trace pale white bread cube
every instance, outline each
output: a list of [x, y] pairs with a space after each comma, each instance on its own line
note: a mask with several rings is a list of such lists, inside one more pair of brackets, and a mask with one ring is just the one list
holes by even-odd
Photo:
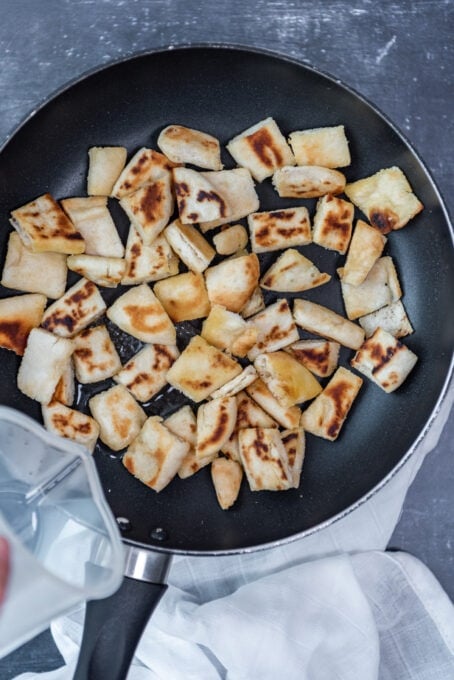
[[161, 303], [147, 284], [143, 284], [132, 288], [118, 298], [107, 310], [107, 317], [122, 330], [145, 343], [171, 345], [176, 345], [176, 332], [173, 324]]
[[91, 417], [67, 406], [57, 401], [53, 400], [50, 404], [42, 406], [42, 414], [45, 428], [49, 431], [61, 437], [69, 439], [83, 446], [92, 454], [99, 435], [99, 427], [95, 420]]
[[226, 458], [219, 457], [211, 463], [211, 475], [216, 494], [217, 499], [220, 506], [223, 510], [229, 509], [237, 500], [240, 489], [243, 473], [242, 466], [236, 461]]
[[370, 337], [379, 328], [381, 328], [397, 338], [405, 337], [414, 331], [401, 300], [397, 301], [365, 316], [359, 318], [359, 323], [365, 331], [366, 338]]
[[189, 405], [185, 405], [164, 420], [164, 424], [167, 428], [181, 439], [188, 442], [193, 447], [195, 447], [197, 440], [197, 422], [195, 414]]
[[346, 183], [346, 179], [344, 175], [336, 170], [313, 165], [291, 167], [293, 166], [284, 167], [276, 171], [273, 176], [273, 184], [279, 196], [287, 198], [314, 198], [329, 194], [338, 194], [344, 191]]
[[178, 476], [182, 479], [187, 479], [199, 471], [199, 470], [208, 465], [217, 457], [217, 453], [201, 458], [197, 456], [195, 448], [191, 447], [189, 451], [184, 458], [178, 470]]
[[245, 217], [251, 213], [257, 211], [259, 207], [259, 200], [251, 174], [246, 168], [237, 168], [230, 170], [225, 170], [218, 172], [201, 173], [224, 199], [229, 207], [228, 216], [213, 220], [199, 223], [200, 228], [203, 233], [211, 229], [225, 224], [229, 222], [233, 222]]
[[164, 235], [173, 250], [187, 266], [192, 271], [200, 273], [206, 269], [215, 256], [216, 252], [195, 227], [189, 224], [182, 224], [180, 220], [175, 220], [164, 230]]
[[251, 491], [258, 491], [263, 490], [278, 491], [287, 490], [293, 486], [292, 473], [288, 464], [287, 453], [278, 430], [274, 428], [250, 428], [240, 430], [238, 434], [241, 460]]
[[127, 470], [143, 483], [158, 492], [165, 488], [176, 475], [181, 464], [190, 447], [188, 443], [180, 439], [166, 428], [160, 417], [154, 416], [147, 419], [136, 439], [130, 444], [123, 458], [123, 464]]
[[29, 335], [32, 329], [40, 326], [47, 300], [45, 296], [37, 293], [32, 293], [0, 299], [0, 347], [6, 349], [11, 350], [21, 357], [24, 353]]
[[281, 292], [300, 292], [314, 288], [326, 283], [332, 278], [329, 274], [320, 272], [316, 265], [310, 260], [302, 255], [295, 249], [290, 248], [285, 250], [263, 276], [260, 282], [261, 287], [270, 290]]
[[293, 313], [296, 324], [311, 333], [336, 342], [351, 349], [358, 349], [361, 345], [364, 339], [364, 331], [361, 327], [345, 318], [333, 311], [323, 306], [307, 300], [297, 299], [294, 303], [294, 308]]
[[139, 402], [147, 402], [163, 388], [167, 382], [166, 377], [169, 369], [180, 354], [176, 346], [156, 344], [146, 345], [125, 364], [114, 376], [115, 383], [123, 384]]
[[140, 235], [145, 245], [150, 245], [159, 235], [167, 225], [173, 212], [174, 204], [170, 174], [166, 174], [153, 182], [142, 186], [133, 193], [123, 197], [120, 201], [121, 206]]
[[248, 217], [248, 222], [251, 240], [251, 247], [254, 252], [259, 253], [291, 247], [306, 245], [312, 241], [309, 214], [307, 208], [303, 206], [289, 208], [267, 212], [260, 212], [252, 214]]
[[172, 250], [166, 238], [162, 235], [158, 236], [149, 246], [145, 245], [135, 227], [131, 223], [126, 246], [125, 257], [125, 272], [121, 281], [122, 285], [136, 285], [148, 282], [157, 281], [178, 274], [179, 268], [179, 260]]
[[231, 460], [235, 461], [241, 465], [241, 460], [239, 451], [239, 447], [238, 434], [235, 430], [224, 444], [221, 450], [222, 454], [227, 458]]
[[385, 236], [369, 225], [361, 220], [358, 220], [353, 234], [345, 263], [342, 272], [342, 281], [353, 286], [359, 286], [366, 278], [374, 264], [381, 255], [387, 240]]
[[68, 256], [67, 261], [68, 268], [96, 284], [100, 286], [112, 288], [117, 287], [124, 275], [126, 266], [125, 260], [118, 258], [80, 254], [82, 255], [76, 255]]
[[201, 336], [194, 336], [176, 361], [169, 370], [167, 374], [167, 381], [193, 401], [197, 403], [207, 398], [213, 392], [242, 372], [242, 368], [240, 364], [216, 348], [210, 345]]
[[65, 211], [85, 240], [85, 254], [106, 257], [122, 258], [124, 254], [124, 248], [111, 215], [107, 206], [107, 198], [99, 196], [81, 197], [64, 199], [61, 203]]
[[377, 260], [364, 280], [359, 286], [353, 286], [344, 282], [342, 267], [338, 271], [341, 278], [341, 286], [342, 294], [347, 315], [349, 319], [353, 320], [375, 311], [400, 299], [402, 292], [394, 263], [390, 256], [385, 256]]
[[247, 129], [227, 143], [227, 149], [239, 166], [247, 168], [255, 179], [259, 182], [272, 175], [275, 170], [284, 166], [296, 164], [291, 150], [274, 119], [269, 117]]
[[262, 291], [259, 286], [257, 286], [249, 299], [239, 313], [246, 319], [252, 316], [265, 309], [265, 304]]
[[258, 284], [260, 273], [260, 266], [256, 254], [250, 254], [225, 260], [219, 264], [209, 268], [205, 272], [205, 278], [208, 295], [211, 304], [218, 304], [233, 312], [240, 312], [246, 304], [256, 288]]
[[223, 166], [221, 160], [220, 144], [218, 139], [204, 132], [194, 129], [179, 125], [170, 125], [163, 129], [158, 138], [157, 143], [162, 152], [173, 162], [181, 164], [188, 163], [202, 168], [214, 170], [221, 170]]
[[87, 194], [90, 196], [110, 196], [114, 185], [124, 168], [127, 156], [127, 151], [125, 147], [115, 146], [108, 146], [106, 147], [91, 147], [88, 152], [89, 159], [89, 163], [87, 179]]
[[212, 399], [223, 397], [230, 397], [236, 395], [257, 379], [257, 373], [255, 369], [252, 365], [248, 365], [240, 374], [221, 387], [210, 395]]
[[122, 385], [116, 385], [94, 396], [89, 401], [89, 408], [92, 415], [100, 427], [100, 440], [114, 451], [118, 451], [128, 446], [138, 435], [147, 417], [145, 413], [128, 390]]
[[41, 328], [33, 328], [30, 332], [27, 343], [17, 376], [17, 386], [25, 395], [42, 403], [46, 404], [50, 402], [62, 374], [73, 351], [73, 340], [58, 337]]
[[128, 163], [116, 181], [110, 196], [120, 199], [128, 195], [133, 193], [146, 184], [152, 183], [165, 176], [169, 177], [172, 169], [176, 164], [164, 155], [154, 150], [145, 147], [138, 150]]
[[108, 379], [118, 372], [121, 368], [121, 361], [107, 329], [105, 325], [98, 325], [84, 330], [74, 337], [74, 349], [73, 358], [76, 377], [79, 383], [88, 384]]
[[10, 222], [21, 238], [24, 245], [34, 252], [52, 252], [68, 254], [77, 254], [85, 251], [85, 242], [83, 237], [63, 210], [48, 192], [23, 206], [12, 211]]
[[259, 379], [246, 388], [247, 394], [269, 415], [282, 427], [288, 429], [293, 429], [299, 426], [301, 415], [301, 410], [298, 406], [284, 407], [277, 401], [263, 381]]
[[351, 238], [354, 215], [354, 206], [349, 202], [336, 196], [329, 194], [318, 199], [316, 210], [313, 222], [313, 242], [327, 249], [336, 251], [341, 254], [345, 254], [348, 248]]
[[240, 224], [236, 224], [222, 230], [213, 237], [213, 243], [218, 254], [223, 255], [231, 255], [246, 248], [248, 241], [248, 234], [245, 228]]
[[[278, 423], [249, 396], [246, 391], [242, 391], [236, 395], [237, 405], [237, 416], [236, 429], [255, 428], [255, 427], [268, 428], [278, 427]], [[225, 454], [225, 449], [222, 450]]]
[[418, 357], [408, 348], [392, 335], [379, 327], [372, 336], [368, 338], [357, 352], [351, 362], [352, 366], [388, 393], [392, 392], [402, 385], [416, 364]]
[[173, 183], [179, 214], [180, 221], [184, 224], [190, 224], [211, 221], [226, 218], [229, 220], [231, 214], [229, 206], [220, 192], [216, 190], [214, 186], [203, 174], [191, 169], [183, 167], [178, 167], [173, 170]]
[[224, 398], [213, 399], [201, 405], [197, 412], [197, 433], [196, 454], [198, 458], [202, 459], [214, 454], [218, 454], [222, 447], [234, 431], [237, 414], [237, 406], [235, 397], [222, 397]]
[[257, 341], [253, 348], [249, 351], [248, 357], [251, 362], [260, 354], [267, 352], [272, 352], [280, 349], [295, 342], [299, 339], [298, 331], [289, 306], [286, 299], [279, 299], [248, 320], [251, 325], [257, 329], [258, 333]]
[[[21, 238], [17, 232], [13, 231], [9, 237], [6, 257], [3, 269], [1, 283], [5, 287], [29, 293], [39, 293], [49, 298], [56, 299], [62, 296], [65, 291], [67, 274], [66, 255], [62, 253], [42, 252], [34, 253], [24, 245]], [[47, 273], [43, 277], [43, 272]]]
[[401, 169], [395, 166], [378, 171], [373, 175], [348, 184], [345, 188], [345, 192], [348, 197], [367, 217], [370, 223], [383, 234], [403, 227], [417, 214], [425, 208], [415, 195], [405, 175]]
[[287, 454], [288, 464], [291, 472], [293, 488], [298, 488], [300, 483], [301, 474], [305, 453], [305, 436], [304, 429], [302, 427], [290, 430], [284, 430], [281, 434], [281, 438]]
[[155, 294], [160, 301], [172, 321], [177, 322], [196, 319], [204, 317], [210, 312], [210, 304], [204, 278], [200, 273], [187, 272], [157, 282], [154, 287]]
[[260, 355], [254, 360], [254, 365], [261, 379], [281, 406], [287, 408], [312, 399], [320, 393], [322, 389], [320, 384], [311, 372], [288, 353], [280, 351]]
[[297, 165], [303, 166], [312, 165], [320, 166], [328, 168], [336, 168], [349, 166], [351, 162], [351, 158], [347, 139], [345, 133], [345, 129], [343, 125], [338, 126], [315, 128], [292, 132], [289, 136], [289, 143], [292, 149]]
[[72, 337], [81, 331], [100, 317], [106, 309], [106, 305], [96, 285], [92, 282], [83, 278], [66, 291], [64, 295], [49, 306], [43, 315], [42, 326], [47, 330], [62, 337]]
[[340, 344], [334, 341], [313, 339], [315, 340], [301, 340], [285, 348], [285, 351], [290, 353], [295, 359], [316, 375], [323, 377], [327, 377], [331, 375], [337, 367], [339, 358]]
[[343, 367], [339, 367], [325, 388], [302, 414], [301, 423], [305, 431], [334, 442], [337, 438], [363, 382], [362, 379]]
[[201, 336], [211, 344], [218, 348], [240, 357], [245, 357], [250, 349], [254, 346], [257, 340], [257, 331], [254, 326], [245, 321], [240, 315], [230, 311], [219, 305], [214, 304], [208, 316], [205, 320], [202, 327]]
[[72, 356], [67, 361], [56, 387], [51, 401], [60, 403], [70, 407], [74, 402], [76, 390], [74, 366]]

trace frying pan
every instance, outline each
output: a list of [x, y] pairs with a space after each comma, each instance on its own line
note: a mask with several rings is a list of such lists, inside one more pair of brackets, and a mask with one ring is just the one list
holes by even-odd
[[[95, 145], [125, 145], [130, 153], [142, 146], [155, 146], [160, 129], [173, 122], [206, 131], [225, 141], [265, 117], [274, 116], [284, 133], [299, 129], [345, 124], [353, 161], [345, 171], [348, 180], [358, 179], [395, 164], [402, 168], [426, 209], [405, 228], [389, 235], [387, 251], [396, 262], [404, 294], [403, 301], [416, 332], [404, 341], [420, 357], [416, 368], [398, 392], [388, 395], [366, 380], [338, 441], [332, 443], [307, 435], [307, 453], [300, 488], [282, 493], [251, 493], [244, 483], [237, 504], [226, 513], [218, 507], [207, 468], [188, 480], [176, 479], [158, 495], [127, 474], [120, 457], [99, 445], [94, 455], [106, 496], [124, 534], [127, 555], [125, 583], [112, 598], [88, 604], [83, 646], [75, 678], [124, 679], [133, 651], [154, 604], [158, 601], [171, 553], [220, 555], [274, 546], [307, 535], [345, 515], [379, 489], [407, 459], [435, 417], [450, 377], [454, 326], [449, 310], [454, 288], [453, 234], [441, 198], [423, 163], [395, 127], [359, 95], [332, 78], [294, 60], [263, 51], [227, 46], [194, 46], [148, 53], [105, 67], [67, 86], [26, 120], [0, 152], [0, 214], [4, 227], [0, 235], [0, 253], [4, 259], [8, 234], [7, 221], [10, 210], [49, 190], [56, 198], [85, 195], [88, 147]], [[40, 407], [15, 389], [19, 358], [1, 349], [0, 402], [40, 419]], [[279, 199], [268, 180], [257, 186], [262, 210], [305, 204], [313, 215], [315, 202]], [[330, 283], [303, 296], [344, 313], [338, 281], [334, 275]], [[186, 402], [176, 391], [164, 390], [157, 401], [145, 407], [148, 413], [170, 414]], [[333, 275], [344, 258], [310, 244], [303, 253]], [[109, 329], [124, 361], [134, 354], [140, 345], [109, 325]], [[111, 385], [107, 382], [79, 390], [78, 407], [86, 411], [89, 397]], [[123, 239], [127, 234], [128, 222], [117, 205], [110, 206]], [[198, 330], [197, 324], [185, 324], [179, 330], [180, 345]], [[123, 291], [103, 289], [107, 305]], [[275, 258], [276, 253], [261, 257], [262, 272]], [[347, 366], [352, 353], [343, 349], [340, 363]], [[225, 167], [234, 166], [226, 152]], [[0, 296], [14, 294], [3, 289]]]

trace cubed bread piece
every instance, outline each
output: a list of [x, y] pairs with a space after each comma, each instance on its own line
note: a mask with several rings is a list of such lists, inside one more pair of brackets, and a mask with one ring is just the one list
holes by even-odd
[[365, 331], [366, 338], [370, 337], [379, 328], [381, 328], [397, 338], [405, 337], [413, 332], [413, 328], [407, 315], [404, 307], [401, 301], [397, 301], [365, 316], [359, 318], [359, 323]]
[[202, 459], [218, 453], [224, 444], [229, 438], [234, 430], [237, 414], [237, 406], [235, 397], [222, 397], [224, 398], [213, 399], [200, 406], [197, 412], [197, 436], [196, 453], [197, 457]]
[[83, 236], [85, 243], [85, 254], [106, 257], [122, 258], [124, 254], [124, 248], [108, 208], [106, 197], [96, 196], [92, 197], [85, 197], [69, 198], [60, 202], [62, 206], [71, 219], [76, 228]]
[[364, 333], [363, 329], [330, 309], [307, 300], [297, 299], [294, 303], [293, 315], [295, 320], [298, 325], [309, 332], [337, 342], [351, 349], [358, 349], [361, 345], [364, 339]]
[[347, 315], [349, 319], [353, 320], [375, 311], [400, 299], [402, 292], [397, 273], [392, 258], [387, 255], [377, 260], [364, 280], [360, 285], [354, 286], [349, 284], [344, 281], [343, 272], [342, 268], [338, 270], [341, 277], [341, 286], [342, 294]]
[[76, 389], [75, 380], [74, 363], [71, 356], [67, 361], [57, 385], [52, 398], [52, 402], [58, 402], [67, 406], [71, 407], [74, 402]]
[[378, 328], [371, 337], [367, 339], [357, 352], [350, 364], [388, 393], [393, 392], [403, 383], [417, 362], [417, 357], [414, 353], [388, 332]]
[[105, 147], [91, 147], [88, 152], [89, 160], [89, 164], [87, 180], [87, 194], [90, 196], [110, 196], [114, 185], [125, 166], [127, 155], [127, 151], [125, 147], [113, 146]]
[[106, 313], [109, 319], [124, 331], [146, 343], [172, 345], [176, 345], [176, 332], [173, 324], [161, 303], [147, 284], [143, 284], [130, 289], [116, 300]]
[[367, 217], [370, 223], [383, 234], [404, 227], [410, 219], [423, 210], [424, 206], [415, 195], [405, 175], [399, 167], [391, 167], [379, 171], [373, 175], [349, 184], [345, 188], [345, 192], [348, 197]]
[[89, 401], [90, 412], [100, 427], [100, 440], [114, 451], [118, 451], [129, 445], [138, 435], [147, 417], [145, 413], [124, 385], [116, 385], [92, 397]]
[[292, 166], [284, 167], [274, 173], [273, 178], [273, 184], [279, 196], [289, 198], [313, 198], [322, 196], [328, 194], [338, 194], [343, 192], [346, 184], [346, 179], [344, 175], [336, 170], [314, 165], [292, 167]]
[[145, 245], [150, 245], [159, 235], [167, 225], [173, 212], [174, 204], [170, 174], [166, 174], [156, 180], [152, 183], [142, 186], [133, 193], [123, 197], [120, 201], [121, 206], [140, 235]]
[[361, 220], [358, 219], [350, 244], [345, 264], [342, 271], [342, 281], [353, 286], [358, 286], [364, 281], [374, 264], [381, 255], [387, 240], [382, 234], [372, 227]]
[[295, 160], [292, 152], [280, 130], [273, 118], [266, 118], [235, 137], [227, 145], [227, 149], [239, 166], [249, 169], [254, 178], [260, 182], [272, 175], [274, 171], [283, 166], [295, 164]]
[[54, 400], [50, 404], [42, 406], [42, 413], [44, 424], [47, 430], [57, 435], [71, 440], [83, 446], [92, 454], [99, 435], [99, 427], [95, 420], [91, 417]]
[[354, 401], [363, 382], [362, 379], [343, 367], [339, 367], [325, 388], [302, 414], [301, 424], [306, 431], [323, 438], [333, 441], [337, 438]]
[[146, 345], [125, 364], [113, 378], [116, 382], [124, 385], [140, 403], [148, 401], [166, 385], [167, 379], [167, 373], [170, 367], [179, 356], [179, 352], [176, 346], [156, 344]]
[[342, 254], [346, 253], [350, 241], [354, 216], [354, 207], [351, 203], [331, 194], [320, 197], [317, 203], [317, 207], [313, 222], [313, 242], [327, 249], [334, 250]]
[[283, 407], [275, 398], [262, 380], [260, 378], [246, 388], [247, 394], [268, 414], [283, 427], [287, 429], [293, 429], [299, 426], [301, 415], [301, 410], [298, 406], [287, 407]]
[[226, 510], [232, 506], [237, 499], [239, 492], [243, 475], [243, 471], [241, 465], [236, 461], [220, 457], [213, 461], [211, 465], [211, 475], [217, 498], [219, 504], [222, 509]]
[[170, 177], [171, 169], [177, 165], [164, 155], [154, 150], [146, 148], [140, 148], [130, 160], [116, 181], [111, 194], [115, 198], [120, 199], [128, 195], [133, 193], [146, 184], [152, 183], [165, 176]]
[[313, 339], [315, 340], [301, 340], [285, 348], [285, 351], [290, 353], [295, 359], [316, 375], [323, 377], [327, 377], [331, 375], [337, 367], [339, 358], [340, 344], [333, 341]]
[[164, 236], [174, 251], [186, 265], [192, 271], [200, 273], [206, 269], [215, 255], [215, 251], [195, 227], [189, 224], [182, 224], [180, 220], [175, 220], [164, 230]]
[[247, 319], [252, 316], [265, 309], [265, 304], [262, 291], [259, 286], [257, 286], [249, 299], [241, 310], [240, 313], [242, 317]]
[[204, 232], [227, 223], [236, 221], [258, 210], [259, 206], [259, 200], [252, 177], [248, 169], [242, 168], [236, 168], [231, 170], [224, 170], [217, 172], [201, 173], [224, 199], [229, 207], [228, 215], [215, 220], [200, 223], [201, 232]]
[[173, 180], [180, 221], [184, 224], [204, 222], [226, 218], [230, 219], [230, 209], [225, 199], [220, 192], [217, 191], [214, 186], [203, 174], [191, 169], [183, 167], [178, 167], [173, 170]]
[[293, 486], [292, 473], [288, 464], [287, 453], [278, 430], [274, 428], [269, 429], [263, 428], [250, 428], [240, 430], [238, 434], [241, 460], [251, 491], [258, 491], [263, 490], [278, 491], [287, 490]]
[[260, 284], [263, 288], [280, 292], [300, 292], [314, 288], [326, 283], [332, 278], [329, 274], [321, 272], [312, 261], [302, 255], [295, 249], [290, 248], [285, 250], [267, 271], [262, 278]]
[[213, 305], [209, 314], [205, 320], [202, 327], [201, 336], [211, 344], [216, 347], [240, 357], [245, 357], [250, 349], [254, 346], [257, 340], [257, 331], [254, 326], [245, 321], [240, 315], [230, 311], [219, 305]]
[[187, 479], [199, 471], [199, 470], [208, 465], [217, 457], [217, 453], [201, 458], [198, 457], [195, 448], [191, 447], [189, 451], [184, 458], [178, 470], [178, 476], [182, 479]]
[[43, 328], [62, 337], [72, 337], [81, 331], [101, 316], [106, 309], [105, 303], [96, 285], [92, 282], [82, 278], [66, 292], [63, 296], [48, 307], [43, 316], [42, 323]]
[[258, 253], [298, 246], [305, 245], [311, 242], [311, 230], [308, 209], [303, 206], [289, 208], [267, 212], [260, 212], [252, 214], [247, 218], [251, 237], [251, 246], [253, 251]]
[[121, 362], [117, 352], [107, 329], [104, 325], [89, 328], [84, 330], [74, 337], [74, 350], [73, 357], [76, 376], [78, 381], [83, 384], [87, 384], [102, 381], [111, 377], [121, 369]]
[[73, 343], [71, 339], [61, 338], [41, 328], [33, 328], [29, 334], [27, 343], [17, 376], [17, 386], [25, 395], [42, 403], [46, 404], [50, 402], [62, 374], [73, 351]]
[[297, 341], [299, 337], [297, 329], [289, 306], [287, 300], [280, 299], [270, 305], [261, 312], [249, 319], [249, 323], [258, 330], [257, 342], [249, 352], [248, 357], [251, 362], [260, 354], [267, 352], [272, 352], [280, 349]]
[[48, 193], [11, 212], [10, 222], [21, 238], [24, 245], [34, 252], [52, 252], [70, 254], [77, 254], [85, 251], [85, 242], [83, 237], [53, 197]]
[[221, 255], [231, 255], [247, 247], [248, 239], [248, 235], [246, 229], [240, 224], [236, 224], [221, 230], [218, 234], [213, 237], [213, 242], [215, 246], [217, 253]]
[[213, 460], [213, 456], [209, 456], [205, 458], [201, 459], [196, 456], [195, 448], [197, 437], [197, 424], [195, 415], [190, 407], [187, 405], [181, 408], [166, 419], [163, 423], [167, 428], [181, 439], [189, 443], [190, 447], [182, 462], [178, 471], [178, 476], [182, 479], [186, 479], [194, 474], [203, 467], [207, 465]]
[[194, 336], [168, 372], [167, 381], [193, 401], [199, 402], [207, 398], [210, 394], [242, 372], [242, 368], [240, 364], [216, 348], [211, 346], [201, 336]]
[[[18, 233], [14, 231], [9, 236], [7, 252], [2, 274], [1, 284], [6, 287], [30, 293], [39, 293], [49, 298], [56, 299], [62, 296], [65, 291], [67, 274], [66, 255], [62, 253], [40, 252], [34, 253], [24, 245]], [[42, 276], [44, 271], [46, 275]]]
[[167, 278], [156, 283], [154, 287], [155, 294], [160, 301], [172, 321], [177, 322], [196, 319], [204, 317], [210, 312], [210, 304], [204, 278], [200, 273], [187, 272], [173, 277]]
[[6, 349], [11, 350], [21, 357], [24, 353], [28, 337], [32, 329], [40, 325], [47, 300], [44, 295], [31, 293], [2, 299], [0, 301], [0, 347]]
[[303, 166], [312, 165], [320, 166], [328, 168], [336, 168], [349, 166], [351, 162], [351, 158], [348, 143], [343, 124], [338, 126], [315, 128], [292, 132], [289, 136], [289, 142], [296, 160], [297, 165]]
[[223, 397], [228, 397], [233, 396], [240, 392], [257, 379], [257, 372], [253, 366], [249, 365], [237, 376], [221, 387], [210, 395], [212, 399]]
[[179, 125], [170, 125], [163, 129], [158, 138], [157, 143], [162, 152], [170, 159], [175, 162], [181, 164], [188, 163], [202, 168], [214, 170], [221, 170], [223, 166], [221, 160], [219, 140], [209, 134], [194, 129]]
[[269, 428], [278, 427], [278, 423], [251, 398], [245, 391], [241, 391], [236, 395], [237, 405], [237, 416], [236, 429], [254, 428], [258, 427], [263, 428]]
[[67, 265], [69, 269], [75, 272], [100, 286], [114, 288], [120, 283], [124, 275], [126, 265], [124, 259], [109, 257], [103, 257], [81, 254], [83, 255], [72, 255], [67, 258]]
[[125, 272], [121, 282], [124, 285], [135, 285], [148, 282], [157, 281], [178, 274], [179, 266], [177, 257], [173, 252], [166, 238], [162, 235], [158, 236], [149, 246], [145, 245], [135, 227], [131, 224], [126, 245], [125, 260]]
[[281, 438], [287, 454], [288, 464], [291, 472], [293, 488], [298, 488], [300, 483], [301, 472], [304, 460], [305, 450], [305, 435], [303, 427], [298, 428], [281, 432]]
[[239, 447], [238, 434], [235, 430], [224, 444], [221, 450], [222, 454], [227, 458], [231, 460], [235, 461], [241, 465], [241, 460], [239, 451]]
[[288, 353], [280, 351], [260, 355], [254, 360], [254, 365], [260, 377], [278, 402], [285, 408], [313, 399], [322, 389], [319, 383], [310, 371], [301, 364]]
[[162, 422], [161, 418], [156, 415], [147, 419], [139, 434], [129, 446], [127, 451], [123, 458], [123, 464], [129, 472], [146, 485], [158, 492], [165, 488], [177, 473], [185, 456], [189, 452], [190, 445], [179, 438], [168, 430]]
[[255, 254], [249, 254], [224, 261], [206, 270], [205, 277], [209, 300], [213, 304], [221, 305], [233, 312], [240, 312], [251, 296], [258, 284], [260, 273], [259, 261]]

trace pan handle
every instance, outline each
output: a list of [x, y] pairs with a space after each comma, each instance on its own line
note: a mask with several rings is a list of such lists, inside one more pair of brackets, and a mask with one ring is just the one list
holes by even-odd
[[126, 556], [125, 577], [121, 586], [112, 596], [101, 600], [94, 600], [87, 603], [82, 643], [77, 666], [73, 680], [125, 680], [136, 648], [146, 625], [153, 611], [166, 589], [165, 580], [170, 566], [171, 554], [153, 552], [128, 546]]

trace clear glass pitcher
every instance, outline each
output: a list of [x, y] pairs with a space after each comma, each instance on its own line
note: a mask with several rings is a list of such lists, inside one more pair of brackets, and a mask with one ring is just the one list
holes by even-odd
[[0, 536], [6, 537], [10, 546], [10, 572], [3, 602], [0, 606], [0, 656], [7, 654], [47, 627], [52, 619], [67, 612], [82, 601], [107, 597], [119, 587], [123, 573], [124, 554], [118, 527], [106, 503], [91, 455], [83, 447], [49, 433], [32, 419], [12, 409], [0, 406]]

